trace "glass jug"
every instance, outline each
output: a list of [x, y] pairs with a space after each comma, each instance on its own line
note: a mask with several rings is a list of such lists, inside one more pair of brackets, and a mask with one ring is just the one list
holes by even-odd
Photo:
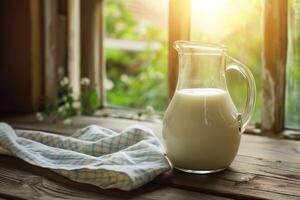
[[[167, 155], [174, 167], [178, 169], [186, 172], [203, 174], [217, 172], [227, 168], [231, 164], [237, 153], [239, 147], [241, 134], [251, 117], [255, 103], [256, 93], [256, 88], [253, 76], [247, 67], [235, 59], [227, 55], [226, 48], [219, 46], [203, 44], [185, 41], [175, 41], [174, 46], [179, 55], [179, 73], [176, 90], [172, 99], [165, 113], [163, 121], [163, 137]], [[227, 70], [237, 70], [247, 81], [247, 97], [246, 106], [243, 113], [238, 112], [233, 102], [227, 89], [225, 74]]]

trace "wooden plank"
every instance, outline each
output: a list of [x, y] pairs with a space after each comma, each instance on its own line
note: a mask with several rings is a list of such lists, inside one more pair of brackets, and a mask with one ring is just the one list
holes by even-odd
[[[143, 122], [134, 120], [113, 118], [109, 117], [92, 117], [84, 116], [72, 117], [72, 126], [65, 126], [61, 123], [37, 122], [37, 121], [34, 115], [28, 115], [26, 116], [15, 117], [7, 118], [0, 118], [0, 121], [6, 122], [13, 125], [16, 128], [22, 128], [29, 129], [42, 130], [50, 132], [70, 134], [78, 129], [86, 126], [92, 124], [98, 125], [109, 128], [116, 131], [120, 131], [126, 127], [130, 125], [136, 124], [140, 124], [151, 128], [158, 137], [162, 139], [161, 132], [161, 123], [147, 122]], [[277, 159], [281, 159], [281, 161], [294, 162], [300, 163], [300, 158], [299, 154], [300, 150], [300, 142], [298, 141], [281, 139], [276, 139], [259, 136], [250, 135], [244, 134], [242, 138], [240, 147], [239, 151], [239, 155], [251, 156], [276, 161]]]
[[[216, 194], [236, 199], [242, 199], [246, 198], [253, 199], [300, 199], [300, 141], [272, 139], [265, 137], [249, 135], [243, 135], [238, 155], [230, 167], [227, 171], [212, 175], [191, 175], [174, 171], [157, 180], [160, 183], [167, 184], [172, 187], [213, 194]], [[67, 134], [73, 133], [75, 129], [91, 124], [96, 124], [119, 131], [131, 124], [142, 124], [152, 129], [161, 140], [161, 127], [160, 123], [138, 122], [133, 120], [109, 118], [81, 117], [77, 117], [72, 120], [76, 124], [66, 130], [61, 124], [53, 125], [38, 123], [31, 118], [24, 119], [19, 119], [14, 121], [8, 120], [16, 126], [34, 129], [50, 130], [67, 132]]]
[[135, 124], [139, 124], [151, 128], [158, 137], [161, 138], [161, 127], [159, 123], [145, 122], [138, 122], [134, 120], [124, 119], [120, 119], [108, 117], [90, 117], [86, 116], [72, 117], [72, 126], [66, 126], [60, 123], [38, 122], [37, 121], [34, 115], [29, 115], [25, 117], [16, 117], [10, 118], [0, 119], [0, 121], [6, 122], [10, 124], [15, 128], [32, 129], [36, 130], [40, 130], [68, 135], [74, 133], [78, 129], [93, 124], [102, 126], [119, 132], [128, 126]]
[[41, 46], [41, 34], [42, 30], [41, 23], [40, 18], [41, 20], [41, 2], [38, 0], [31, 0], [30, 3], [30, 7], [31, 27], [30, 25], [31, 31], [31, 38], [30, 36], [31, 42], [31, 64], [32, 68], [31, 75], [31, 95], [32, 111], [37, 111], [39, 108], [42, 93], [41, 92], [42, 79], [41, 76], [42, 72], [41, 67], [41, 59], [42, 55]]
[[40, 34], [41, 30], [40, 19], [41, 18], [39, 1], [30, 0], [18, 1], [13, 1], [5, 0], [0, 2], [0, 21], [1, 25], [0, 38], [0, 88], [1, 95], [0, 102], [0, 115], [6, 114], [27, 113], [36, 111], [39, 106], [39, 102], [41, 93], [41, 47]]
[[50, 98], [55, 99], [57, 96], [57, 85], [58, 79], [57, 75], [58, 71], [58, 64], [57, 59], [58, 55], [57, 51], [59, 50], [57, 43], [58, 23], [57, 25], [58, 20], [57, 15], [58, 15], [57, 10], [58, 12], [57, 0], [45, 0], [43, 1], [44, 19], [44, 36], [45, 40], [44, 45], [44, 75], [45, 95]]
[[169, 5], [169, 65], [168, 71], [169, 81], [168, 79], [169, 85], [169, 97], [171, 98], [176, 88], [178, 73], [179, 73], [178, 64], [179, 63], [178, 58], [177, 52], [175, 51], [173, 47], [173, 43], [178, 40], [190, 40], [190, 25], [191, 21], [190, 16], [191, 4], [191, 0], [184, 0], [186, 1], [178, 0], [170, 0]]
[[271, 162], [275, 164], [278, 162], [287, 162], [296, 163], [300, 164], [300, 142], [291, 140], [279, 139], [273, 139], [265, 137], [257, 136], [243, 135], [238, 155], [250, 156], [261, 159], [265, 159]]
[[[175, 199], [184, 200], [188, 197], [190, 199], [207, 199], [224, 200], [229, 198], [220, 197], [201, 193], [188, 191], [170, 187], [157, 183], [150, 183], [136, 190], [129, 192], [114, 190], [103, 190], [94, 186], [74, 182], [63, 177], [49, 170], [37, 167], [15, 158], [7, 156], [0, 156], [0, 197], [2, 196], [6, 198], [16, 198], [33, 200], [54, 199], [52, 200], [63, 199], [105, 199], [109, 200], [116, 199], [133, 199], [158, 200], [162, 198], [168, 200]], [[22, 166], [21, 170], [18, 166]]]
[[78, 0], [68, 0], [67, 5], [67, 25], [68, 47], [68, 75], [70, 83], [71, 88], [72, 87], [74, 94], [75, 98], [78, 98], [80, 94], [80, 58], [81, 60], [80, 53], [80, 1]]
[[96, 19], [98, 19], [98, 21], [96, 21], [96, 24], [98, 24], [99, 28], [98, 27], [99, 33], [99, 46], [100, 64], [99, 80], [100, 98], [100, 106], [101, 108], [105, 107], [106, 99], [105, 93], [106, 93], [105, 89], [106, 71], [106, 66], [104, 52], [104, 40], [105, 28], [104, 7], [104, 0], [101, 0], [101, 5], [100, 3], [98, 7], [97, 5], [96, 15]]
[[238, 155], [228, 170], [215, 175], [193, 176], [175, 171], [170, 174], [166, 174], [162, 181], [167, 184], [174, 187], [182, 188], [209, 193], [217, 194], [233, 198], [242, 199], [246, 198], [265, 199], [300, 199], [300, 142], [297, 141], [273, 139], [259, 136], [243, 135]]
[[262, 199], [300, 199], [300, 142], [297, 141], [273, 139], [265, 137], [257, 136], [243, 135], [238, 155], [228, 170], [215, 175], [199, 176], [193, 176], [176, 171], [166, 175], [166, 177], [161, 180], [167, 184], [174, 187], [182, 188], [209, 193], [217, 194], [239, 199], [249, 198]]
[[[0, 20], [1, 24], [0, 39], [1, 43], [0, 48], [0, 53], [1, 57], [0, 62], [0, 90], [1, 94], [7, 94], [5, 95], [1, 95], [0, 102], [0, 115], [5, 113], [10, 113], [27, 112], [31, 110], [30, 83], [30, 72], [31, 68], [30, 59], [31, 58], [29, 49], [31, 48], [30, 41], [30, 8], [29, 1], [18, 2], [5, 0], [7, 1], [0, 1], [0, 11], [1, 15]], [[20, 32], [22, 32], [22, 37], [20, 37]], [[10, 11], [14, 9], [14, 13]], [[22, 73], [22, 77], [18, 75]], [[20, 101], [21, 97], [23, 101]]]
[[81, 38], [82, 54], [81, 65], [82, 77], [87, 77], [91, 80], [91, 84], [96, 87], [97, 90], [100, 97], [100, 102], [103, 107], [105, 96], [104, 82], [105, 78], [105, 69], [103, 51], [103, 32], [104, 28], [103, 17], [103, 0], [90, 0], [88, 1], [81, 1]]
[[283, 137], [292, 139], [296, 140], [300, 140], [300, 134], [299, 130], [285, 130], [283, 131], [279, 134], [283, 136]]
[[162, 182], [170, 186], [193, 191], [197, 191], [205, 193], [209, 193], [217, 195], [220, 195], [236, 199], [267, 199], [274, 200], [289, 199], [298, 200], [300, 197], [299, 190], [300, 186], [299, 179], [297, 182], [293, 180], [294, 181], [285, 180], [277, 178], [266, 177], [262, 175], [258, 175], [249, 173], [241, 173], [226, 171], [216, 175], [191, 175], [176, 171], [170, 173], [166, 173], [164, 177], [162, 178]]
[[264, 0], [264, 32], [263, 55], [264, 68], [263, 77], [263, 92], [262, 123], [262, 127], [263, 131], [271, 133], [278, 133], [283, 130], [284, 126], [284, 111], [285, 81], [286, 62], [287, 48], [287, 0], [276, 0], [272, 1]]
[[[67, 20], [65, 15], [63, 15], [61, 14], [57, 16], [57, 38], [56, 36], [57, 42], [56, 54], [57, 72], [57, 80], [59, 81], [63, 79], [64, 76], [65, 78], [67, 71], [67, 57], [66, 59], [67, 51]], [[57, 85], [58, 83], [56, 82], [55, 84]], [[64, 1], [60, 1], [60, 3], [62, 2]]]

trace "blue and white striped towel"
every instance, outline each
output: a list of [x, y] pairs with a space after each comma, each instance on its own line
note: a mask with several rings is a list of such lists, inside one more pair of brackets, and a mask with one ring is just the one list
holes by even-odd
[[70, 137], [48, 133], [40, 131], [16, 130], [12, 129], [8, 124], [0, 123], [0, 154], [5, 154], [15, 156], [31, 164], [50, 169], [74, 181], [95, 185], [103, 189], [116, 188], [123, 190], [132, 190], [150, 181], [158, 175], [170, 169], [170, 166], [164, 154], [163, 148], [159, 141], [149, 128], [138, 126], [131, 126], [119, 133], [94, 125], [89, 126], [78, 131]]

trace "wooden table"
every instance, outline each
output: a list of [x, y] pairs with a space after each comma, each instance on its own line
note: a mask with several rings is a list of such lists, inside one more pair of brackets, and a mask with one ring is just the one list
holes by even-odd
[[[63, 177], [49, 170], [30, 165], [19, 159], [7, 156], [0, 156], [0, 199], [106, 199], [110, 200], [115, 199], [143, 199], [147, 200], [178, 199], [213, 199], [217, 200], [226, 199], [278, 199], [282, 200], [291, 199], [300, 199], [300, 141], [272, 139], [259, 136], [247, 135], [243, 135], [240, 148], [238, 155], [228, 170], [212, 175], [195, 175], [179, 172], [175, 170], [164, 174], [139, 189], [130, 192], [126, 192], [117, 190], [102, 190], [94, 186], [74, 182]], [[139, 123], [152, 128], [160, 138], [161, 128], [159, 123], [139, 122], [132, 120], [108, 118], [80, 117], [75, 117], [73, 120], [75, 125], [71, 127], [64, 127], [61, 125], [42, 123], [38, 123], [32, 117], [4, 119], [16, 128], [22, 128], [43, 130], [63, 134], [70, 134], [76, 129], [91, 124], [96, 124], [119, 131], [130, 124]]]

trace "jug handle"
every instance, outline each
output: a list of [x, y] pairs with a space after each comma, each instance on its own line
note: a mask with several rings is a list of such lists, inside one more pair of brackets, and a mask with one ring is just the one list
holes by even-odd
[[246, 105], [244, 109], [243, 113], [239, 114], [237, 118], [238, 121], [240, 125], [240, 131], [242, 132], [244, 131], [246, 126], [250, 120], [254, 110], [256, 97], [256, 87], [255, 80], [249, 68], [237, 60], [227, 55], [227, 58], [232, 62], [228, 62], [230, 63], [226, 65], [226, 71], [233, 70], [235, 70], [239, 72], [247, 82], [247, 94]]

